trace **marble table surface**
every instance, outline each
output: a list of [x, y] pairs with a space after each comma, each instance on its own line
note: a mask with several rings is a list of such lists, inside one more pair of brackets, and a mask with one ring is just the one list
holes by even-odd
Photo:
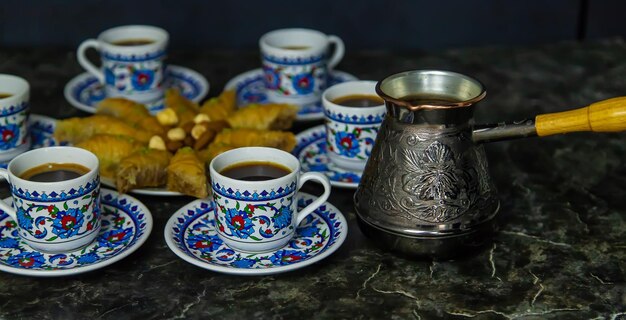
[[[36, 278], [0, 273], [0, 319], [207, 319], [292, 319], [296, 318], [353, 319], [626, 319], [626, 133], [597, 134], [577, 133], [564, 136], [507, 141], [485, 145], [491, 172], [503, 204], [497, 220], [500, 228], [491, 246], [469, 257], [450, 261], [413, 260], [402, 258], [379, 248], [362, 234], [356, 223], [350, 190], [334, 189], [330, 201], [347, 216], [350, 230], [345, 244], [326, 260], [296, 271], [272, 276], [244, 277], [225, 275], [201, 269], [178, 258], [166, 246], [162, 234], [170, 214], [193, 199], [136, 196], [152, 210], [155, 221], [152, 235], [140, 249], [125, 259], [101, 270], [64, 278]], [[364, 79], [378, 80], [389, 74], [405, 70], [431, 68], [453, 70], [478, 77], [488, 88], [487, 99], [476, 108], [476, 123], [522, 120], [541, 113], [562, 111], [626, 93], [626, 44], [618, 38], [589, 43], [560, 43], [527, 47], [483, 47], [432, 53], [349, 52], [338, 68]], [[30, 81], [32, 112], [59, 118], [88, 115], [70, 106], [63, 98], [63, 86], [80, 71], [73, 49], [4, 49], [0, 50], [0, 73], [18, 74]], [[211, 84], [210, 96], [216, 95], [231, 77], [258, 66], [258, 52], [172, 51], [168, 58], [170, 63], [190, 67], [205, 75]], [[295, 132], [322, 122], [315, 122], [296, 126]], [[2, 196], [9, 195], [3, 182]]]

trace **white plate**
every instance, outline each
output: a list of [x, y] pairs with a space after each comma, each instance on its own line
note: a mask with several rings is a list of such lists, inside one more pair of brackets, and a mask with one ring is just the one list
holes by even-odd
[[[53, 134], [56, 124], [56, 120], [52, 118], [44, 116], [32, 114], [29, 120], [30, 124], [31, 142], [31, 149], [47, 146], [59, 145], [67, 145], [67, 142], [59, 142], [54, 139]], [[183, 195], [182, 193], [166, 190], [168, 189], [155, 187], [153, 188], [139, 188], [130, 190], [129, 192], [137, 194], [155, 196], [179, 196]], [[115, 183], [112, 179], [101, 177], [101, 183], [107, 186], [115, 188]], [[0, 163], [0, 167], [4, 166]]]
[[319, 125], [299, 133], [296, 137], [297, 142], [292, 154], [298, 158], [301, 164], [301, 170], [304, 172], [322, 172], [329, 178], [331, 185], [336, 187], [356, 189], [360, 181], [362, 172], [346, 170], [335, 166], [327, 155], [326, 144], [326, 133], [324, 125]]
[[[184, 196], [184, 194], [177, 192], [168, 190], [164, 188], [160, 187], [145, 187], [143, 188], [132, 189], [127, 192], [136, 194], [154, 196]], [[101, 183], [107, 186], [112, 188], [116, 188], [116, 185], [113, 179], [107, 178], [105, 177], [101, 177]]]
[[[38, 251], [25, 244], [17, 234], [17, 224], [6, 214], [0, 210], [0, 271], [29, 276], [50, 277], [74, 275], [102, 268], [123, 259], [138, 249], [148, 238], [152, 230], [153, 222], [150, 211], [138, 200], [128, 195], [121, 195], [114, 191], [101, 188], [101, 202], [103, 210], [102, 219], [102, 226], [98, 236], [94, 242], [83, 248], [72, 252], [58, 253], [53, 254]], [[11, 197], [3, 201], [11, 204]]]
[[[292, 271], [316, 263], [327, 257], [339, 248], [346, 238], [348, 230], [347, 221], [341, 212], [335, 207], [327, 202], [302, 221], [296, 231], [296, 235], [287, 245], [273, 252], [256, 254], [238, 252], [223, 244], [217, 235], [214, 225], [213, 202], [204, 200], [195, 200], [176, 211], [169, 220], [165, 228], [164, 234], [167, 245], [178, 256], [184, 260], [199, 267], [213, 271], [230, 274], [241, 275], [266, 275]], [[299, 191], [298, 196], [298, 207], [302, 208], [312, 202], [316, 197]]]
[[[268, 102], [265, 86], [263, 82], [263, 71], [259, 68], [241, 74], [228, 81], [225, 86], [225, 90], [236, 90], [238, 103], [240, 106], [252, 103], [261, 103]], [[323, 108], [320, 101], [312, 104], [302, 105], [297, 115], [296, 120], [301, 121], [306, 121], [319, 120], [324, 118]], [[343, 82], [357, 80], [355, 76], [342, 71], [333, 70], [329, 74], [329, 86]]]
[[[105, 98], [105, 93], [103, 87], [95, 77], [89, 73], [85, 72], [75, 77], [66, 84], [64, 91], [65, 98], [70, 104], [79, 109], [91, 113], [95, 113], [97, 104]], [[195, 71], [184, 67], [172, 65], [167, 65], [165, 72], [165, 78], [164, 87], [169, 88], [174, 87], [179, 89], [183, 96], [195, 102], [199, 102], [205, 97], [209, 90], [209, 83], [202, 75]], [[147, 105], [146, 106], [153, 115], [164, 108], [163, 99]]]

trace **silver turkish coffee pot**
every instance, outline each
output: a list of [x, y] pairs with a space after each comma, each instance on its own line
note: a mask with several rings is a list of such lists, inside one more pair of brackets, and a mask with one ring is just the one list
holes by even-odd
[[387, 112], [354, 197], [355, 208], [359, 225], [365, 234], [391, 250], [410, 255], [450, 258], [479, 247], [491, 238], [499, 203], [496, 189], [489, 175], [486, 155], [481, 142], [576, 131], [620, 131], [626, 128], [626, 103], [624, 98], [611, 99], [572, 111], [537, 116], [535, 120], [479, 126], [473, 124], [474, 106], [486, 96], [485, 87], [476, 79], [455, 72], [430, 70], [417, 70], [394, 74], [379, 82], [376, 87], [377, 92], [385, 101]]

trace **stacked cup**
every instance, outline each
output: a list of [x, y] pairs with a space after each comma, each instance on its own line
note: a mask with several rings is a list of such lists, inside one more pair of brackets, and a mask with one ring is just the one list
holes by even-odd
[[[260, 38], [259, 43], [264, 74], [264, 81], [267, 94], [270, 100], [276, 102], [296, 104], [300, 106], [319, 102], [321, 94], [327, 86], [329, 72], [340, 62], [344, 54], [344, 45], [342, 40], [334, 35], [328, 35], [316, 30], [297, 28], [275, 30], [267, 33]], [[331, 56], [329, 53], [331, 45], [335, 45]]]
[[371, 152], [380, 126], [386, 114], [386, 108], [382, 99], [375, 92], [376, 81], [351, 81], [332, 86], [323, 93], [322, 100], [324, 109], [327, 146], [327, 154], [334, 165], [347, 170], [356, 171], [363, 170]]
[[[273, 251], [287, 244], [296, 235], [296, 228], [305, 217], [311, 214], [328, 199], [331, 189], [330, 182], [325, 175], [315, 172], [302, 173], [299, 160], [289, 153], [275, 148], [259, 147], [245, 147], [228, 151], [219, 155], [212, 160], [209, 166], [214, 203], [216, 207], [214, 213], [219, 236], [229, 247], [244, 252], [256, 253]], [[297, 211], [297, 193], [304, 183], [310, 180], [318, 181], [324, 188], [323, 194], [305, 208]]]
[[19, 77], [6, 74], [0, 74], [0, 163], [6, 163], [21, 153], [30, 149], [30, 139], [28, 129], [28, 119], [30, 111], [29, 104], [29, 85], [27, 81]]
[[[122, 97], [142, 103], [152, 103], [164, 98], [164, 76], [166, 52], [169, 36], [165, 30], [153, 26], [129, 25], [112, 28], [104, 31], [95, 39], [90, 39], [83, 41], [77, 50], [78, 62], [90, 73], [95, 76], [104, 87], [107, 97]], [[86, 52], [90, 47], [99, 51], [102, 63], [100, 68], [93, 65], [86, 57]]]
[[17, 156], [9, 162], [8, 169], [0, 169], [0, 176], [9, 182], [13, 203], [13, 207], [0, 200], [0, 209], [16, 222], [19, 237], [32, 248], [45, 252], [69, 252], [90, 244], [97, 236], [101, 226], [99, 159], [87, 150], [74, 147], [57, 146], [32, 150]]

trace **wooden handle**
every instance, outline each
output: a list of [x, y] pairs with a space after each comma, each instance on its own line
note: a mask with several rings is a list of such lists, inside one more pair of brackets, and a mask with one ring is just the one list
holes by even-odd
[[545, 136], [565, 133], [582, 131], [605, 132], [617, 132], [626, 130], [626, 97], [619, 97], [597, 102], [583, 108], [563, 112], [546, 114], [536, 116], [535, 123], [536, 131], [538, 136]]

